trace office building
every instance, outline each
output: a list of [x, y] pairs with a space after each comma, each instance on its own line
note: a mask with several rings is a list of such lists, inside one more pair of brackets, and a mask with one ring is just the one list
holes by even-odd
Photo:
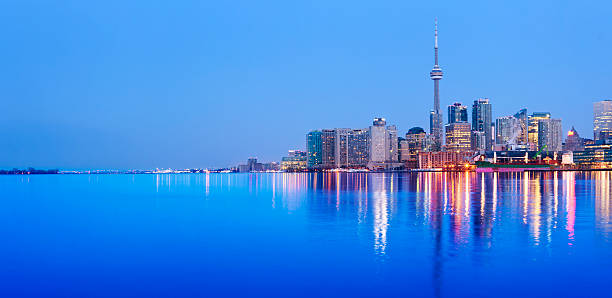
[[446, 143], [445, 147], [446, 151], [453, 151], [458, 152], [467, 151], [471, 151], [471, 127], [469, 123], [465, 122], [457, 122], [453, 123], [450, 123], [445, 126], [446, 138]]
[[594, 118], [593, 122], [594, 130], [594, 139], [595, 141], [603, 139], [612, 139], [612, 100], [604, 100], [602, 101], [596, 102], [593, 104]]
[[336, 133], [335, 166], [337, 168], [361, 168], [366, 166], [368, 161], [368, 130], [362, 129], [335, 129]]
[[528, 117], [528, 141], [530, 145], [530, 149], [534, 150], [538, 150], [540, 147], [538, 138], [540, 137], [538, 132], [539, 126], [539, 121], [549, 119], [551, 118], [551, 114], [547, 112], [538, 112], [533, 114]]
[[493, 137], [492, 132], [492, 108], [488, 98], [480, 98], [482, 99], [475, 100], [473, 104], [472, 117], [472, 130], [477, 131], [483, 132], [485, 137], [485, 143], [484, 150], [491, 150], [492, 146]]
[[312, 169], [320, 169], [322, 162], [322, 131], [316, 130], [308, 133], [306, 138], [307, 150], [307, 168]]
[[572, 127], [572, 129], [568, 132], [565, 143], [564, 143], [563, 147], [563, 151], [569, 152], [578, 151], [584, 151], [585, 145], [584, 143], [584, 139], [580, 137], [577, 131], [576, 131], [574, 127]]
[[519, 127], [520, 127], [520, 131], [516, 139], [516, 144], [519, 145], [524, 145], [524, 146], [528, 145], [528, 120], [527, 109], [524, 108], [517, 112], [514, 116], [518, 121]]
[[486, 136], [484, 132], [480, 131], [476, 131], [472, 130], [471, 135], [471, 147], [472, 151], [476, 151], [480, 152], [487, 151], [486, 146]]
[[448, 106], [448, 123], [467, 122], [468, 122], [468, 114], [467, 107], [462, 105], [462, 104], [457, 102], [452, 105]]
[[561, 119], [543, 119], [538, 121], [538, 150], [552, 152], [557, 152], [562, 151], [562, 126]]
[[280, 168], [282, 171], [291, 172], [296, 172], [305, 171], [307, 168], [307, 156], [308, 156], [307, 152], [298, 150], [288, 150], [288, 156], [282, 158]]
[[335, 130], [331, 129], [323, 129], [321, 132], [321, 138], [322, 158], [321, 169], [331, 169], [335, 168], [335, 152], [336, 134]]

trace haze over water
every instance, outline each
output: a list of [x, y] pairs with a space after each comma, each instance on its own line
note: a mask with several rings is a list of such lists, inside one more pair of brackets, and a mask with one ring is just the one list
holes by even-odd
[[49, 175], [0, 177], [0, 281], [0, 297], [42, 296], [85, 297], [166, 296], [260, 296], [265, 297], [320, 296], [412, 296], [576, 296], [583, 297], [606, 296], [612, 279], [612, 172], [528, 172], [499, 174], [489, 173], [313, 173], [122, 175]]

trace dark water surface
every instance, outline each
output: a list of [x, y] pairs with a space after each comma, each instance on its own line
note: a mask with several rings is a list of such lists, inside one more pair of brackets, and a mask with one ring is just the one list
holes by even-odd
[[0, 176], [0, 297], [180, 297], [191, 296], [214, 297], [290, 297], [301, 296], [324, 297], [417, 297], [421, 296], [522, 297], [610, 297], [612, 286], [612, 172], [550, 172], [534, 173], [479, 174], [475, 173], [365, 174], [361, 173], [299, 174], [73, 175]]

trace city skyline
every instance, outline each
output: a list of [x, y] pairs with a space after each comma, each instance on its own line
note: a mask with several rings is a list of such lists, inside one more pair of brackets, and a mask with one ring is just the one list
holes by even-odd
[[[239, 18], [236, 10], [220, 4], [216, 13], [202, 26], [196, 18], [203, 8], [190, 2], [176, 12], [187, 17], [173, 26], [167, 26], [177, 16], [165, 14], [165, 7], [144, 7], [143, 14], [130, 23], [128, 15], [141, 7], [135, 4], [128, 5], [118, 17], [112, 7], [50, 4], [42, 6], [14, 3], [3, 22], [21, 21], [23, 26], [8, 31], [8, 44], [21, 45], [3, 50], [7, 68], [4, 79], [7, 100], [0, 126], [6, 141], [0, 152], [0, 168], [24, 167], [57, 168], [105, 168], [220, 167], [234, 165], [253, 155], [265, 161], [278, 160], [288, 149], [304, 149], [303, 133], [317, 127], [363, 127], [373, 117], [384, 117], [397, 126], [400, 137], [412, 127], [429, 128], [427, 111], [431, 110], [431, 80], [423, 74], [431, 68], [431, 23], [437, 17], [444, 40], [440, 55], [444, 57], [444, 86], [440, 99], [442, 109], [456, 101], [467, 105], [479, 98], [490, 98], [494, 106], [492, 120], [526, 107], [529, 112], [547, 112], [563, 120], [563, 133], [574, 127], [582, 136], [592, 135], [592, 103], [610, 98], [605, 82], [610, 80], [611, 62], [604, 53], [610, 42], [603, 28], [609, 28], [610, 19], [594, 17], [602, 11], [568, 4], [557, 5], [551, 12], [545, 4], [534, 4], [533, 13], [515, 20], [514, 15], [526, 5], [508, 6], [503, 13], [489, 7], [454, 11], [459, 5], [446, 3], [445, 10], [425, 4], [400, 16], [385, 6], [373, 11], [366, 5], [356, 5], [344, 12], [338, 3], [303, 8], [304, 24], [293, 21], [294, 14], [280, 17], [286, 28], [277, 30], [273, 23], [251, 23], [269, 14], [266, 4]], [[19, 17], [26, 11], [42, 22], [61, 17], [65, 21], [51, 24], [49, 32], [36, 31], [37, 24]], [[549, 73], [536, 84], [534, 68], [549, 68]], [[374, 16], [361, 25], [357, 16], [366, 11]], [[578, 73], [591, 73], [594, 64], [599, 66], [593, 76], [578, 77]], [[333, 29], [327, 33], [316, 23], [322, 21]], [[214, 51], [205, 45], [212, 41], [219, 45]], [[155, 25], [160, 16], [168, 16], [167, 20]], [[319, 8], [326, 8], [334, 17], [320, 12]], [[483, 10], [493, 13], [478, 19]], [[241, 45], [251, 45], [251, 51], [244, 50]], [[572, 20], [557, 18], [570, 15]], [[112, 15], [117, 23], [108, 22]]]

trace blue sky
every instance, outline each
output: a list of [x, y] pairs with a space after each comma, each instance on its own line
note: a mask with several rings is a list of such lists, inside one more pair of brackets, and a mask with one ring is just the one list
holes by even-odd
[[0, 126], [0, 168], [28, 167], [75, 169], [94, 168], [217, 167], [234, 165], [253, 155], [265, 161], [280, 160], [287, 150], [304, 148], [305, 134], [313, 128], [367, 127], [373, 117], [382, 116], [397, 125], [402, 135], [412, 126], [428, 127], [428, 113], [432, 105], [432, 82], [427, 76], [433, 65], [433, 19], [438, 17], [440, 33], [440, 63], [446, 75], [441, 82], [441, 102], [444, 109], [455, 100], [469, 105], [476, 97], [490, 97], [495, 117], [509, 115], [526, 106], [529, 112], [546, 111], [563, 120], [564, 131], [574, 125], [582, 136], [592, 137], [592, 101], [611, 98], [612, 66], [611, 49], [612, 5], [605, 1], [435, 1], [253, 1], [20, 1], [1, 1], [0, 22], [2, 36], [0, 84], [2, 91]]

